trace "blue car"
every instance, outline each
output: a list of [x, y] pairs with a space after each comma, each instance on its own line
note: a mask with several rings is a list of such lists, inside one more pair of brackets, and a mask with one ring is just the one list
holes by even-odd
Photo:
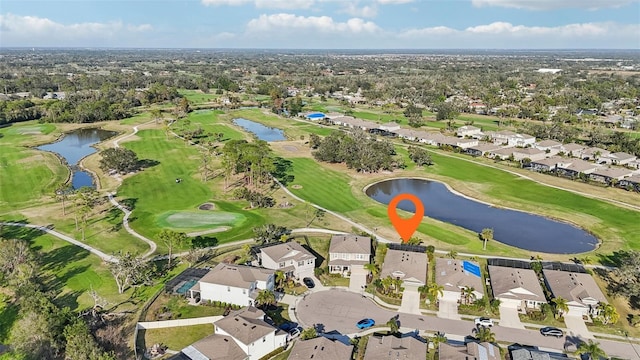
[[366, 329], [375, 325], [375, 321], [373, 319], [367, 318], [362, 320], [361, 320], [356, 324], [357, 328], [362, 329]]

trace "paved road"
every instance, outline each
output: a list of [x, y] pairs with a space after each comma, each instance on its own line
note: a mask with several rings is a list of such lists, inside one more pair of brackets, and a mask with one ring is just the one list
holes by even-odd
[[109, 193], [108, 196], [110, 202], [119, 209], [125, 214], [122, 221], [124, 227], [127, 232], [131, 235], [143, 241], [149, 245], [150, 250], [145, 253], [142, 257], [143, 259], [148, 258], [154, 254], [157, 249], [157, 244], [153, 241], [149, 239], [138, 233], [131, 228], [129, 224], [129, 218], [132, 212], [116, 201], [113, 193]]
[[[297, 319], [305, 327], [321, 323], [324, 327], [324, 331], [336, 330], [344, 334], [354, 334], [358, 332], [355, 323], [364, 318], [373, 318], [377, 324], [383, 326], [392, 317], [398, 315], [401, 326], [405, 328], [432, 331], [440, 331], [450, 334], [463, 335], [471, 335], [475, 325], [470, 321], [437, 318], [433, 316], [422, 316], [395, 312], [378, 307], [369, 298], [364, 298], [359, 294], [343, 290], [332, 289], [327, 291], [318, 292], [310, 294], [298, 302], [296, 310]], [[505, 342], [512, 342], [562, 350], [567, 346], [572, 347], [581, 340], [571, 334], [564, 338], [551, 338], [542, 336], [538, 331], [533, 330], [517, 329], [494, 326], [492, 329], [498, 339]], [[609, 356], [616, 356], [628, 359], [640, 359], [631, 344], [604, 340], [597, 340]]]

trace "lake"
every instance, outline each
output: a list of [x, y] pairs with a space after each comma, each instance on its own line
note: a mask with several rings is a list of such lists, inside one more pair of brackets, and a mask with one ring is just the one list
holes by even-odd
[[81, 170], [78, 165], [79, 161], [83, 158], [98, 151], [92, 145], [105, 140], [115, 135], [116, 132], [93, 128], [88, 129], [78, 129], [65, 134], [59, 141], [37, 147], [37, 149], [56, 153], [63, 158], [72, 170], [72, 185], [75, 190], [84, 186], [94, 187], [93, 179], [90, 173]]
[[263, 140], [268, 142], [279, 141], [287, 140], [284, 134], [283, 130], [275, 128], [265, 126], [259, 123], [245, 119], [241, 118], [237, 118], [233, 120], [233, 123], [254, 134], [259, 140]]
[[[519, 248], [539, 252], [561, 254], [570, 254], [591, 251], [597, 247], [598, 241], [594, 236], [576, 226], [537, 215], [519, 211], [494, 207], [465, 197], [452, 192], [443, 183], [419, 179], [404, 179], [388, 180], [373, 184], [366, 189], [366, 194], [371, 198], [386, 205], [397, 195], [403, 193], [413, 194], [422, 200], [425, 210], [425, 216], [462, 227], [477, 233], [481, 232], [483, 228], [494, 228], [494, 240]], [[397, 205], [400, 209], [411, 212], [416, 211], [412, 202], [402, 201]]]

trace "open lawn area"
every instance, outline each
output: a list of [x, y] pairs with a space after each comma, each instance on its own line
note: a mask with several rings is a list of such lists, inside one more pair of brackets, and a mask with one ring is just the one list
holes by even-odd
[[204, 93], [199, 90], [193, 90], [181, 89], [177, 92], [184, 96], [193, 105], [195, 105], [210, 102], [220, 97], [222, 95], [217, 95], [213, 93]]
[[213, 334], [214, 330], [213, 324], [204, 324], [200, 325], [197, 325], [167, 328], [139, 330], [138, 337], [144, 339], [145, 348], [149, 348], [157, 343], [166, 345], [171, 350], [179, 351], [195, 342]]

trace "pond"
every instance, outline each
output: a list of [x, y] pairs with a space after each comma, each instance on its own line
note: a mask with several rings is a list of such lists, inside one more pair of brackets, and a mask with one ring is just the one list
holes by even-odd
[[[364, 191], [371, 198], [386, 205], [397, 195], [403, 193], [413, 194], [422, 200], [425, 210], [425, 216], [462, 227], [477, 233], [481, 232], [485, 228], [494, 228], [494, 240], [519, 248], [539, 252], [561, 254], [570, 254], [590, 251], [596, 248], [598, 241], [594, 236], [583, 230], [570, 224], [554, 220], [541, 216], [519, 211], [499, 208], [477, 201], [473, 200], [450, 191], [448, 187], [442, 183], [420, 179], [392, 179], [373, 184]], [[416, 211], [412, 202], [402, 201], [397, 205], [400, 209], [411, 212]]]
[[259, 123], [245, 119], [241, 118], [237, 118], [232, 121], [237, 125], [254, 134], [259, 140], [263, 140], [268, 142], [277, 141], [281, 141], [286, 140], [283, 130], [275, 128], [265, 126]]
[[79, 168], [78, 164], [81, 159], [97, 151], [92, 145], [105, 140], [110, 137], [114, 136], [116, 132], [93, 128], [89, 129], [78, 129], [65, 134], [59, 141], [37, 147], [37, 149], [56, 153], [63, 158], [72, 170], [72, 185], [75, 190], [84, 186], [94, 186], [91, 174]]

